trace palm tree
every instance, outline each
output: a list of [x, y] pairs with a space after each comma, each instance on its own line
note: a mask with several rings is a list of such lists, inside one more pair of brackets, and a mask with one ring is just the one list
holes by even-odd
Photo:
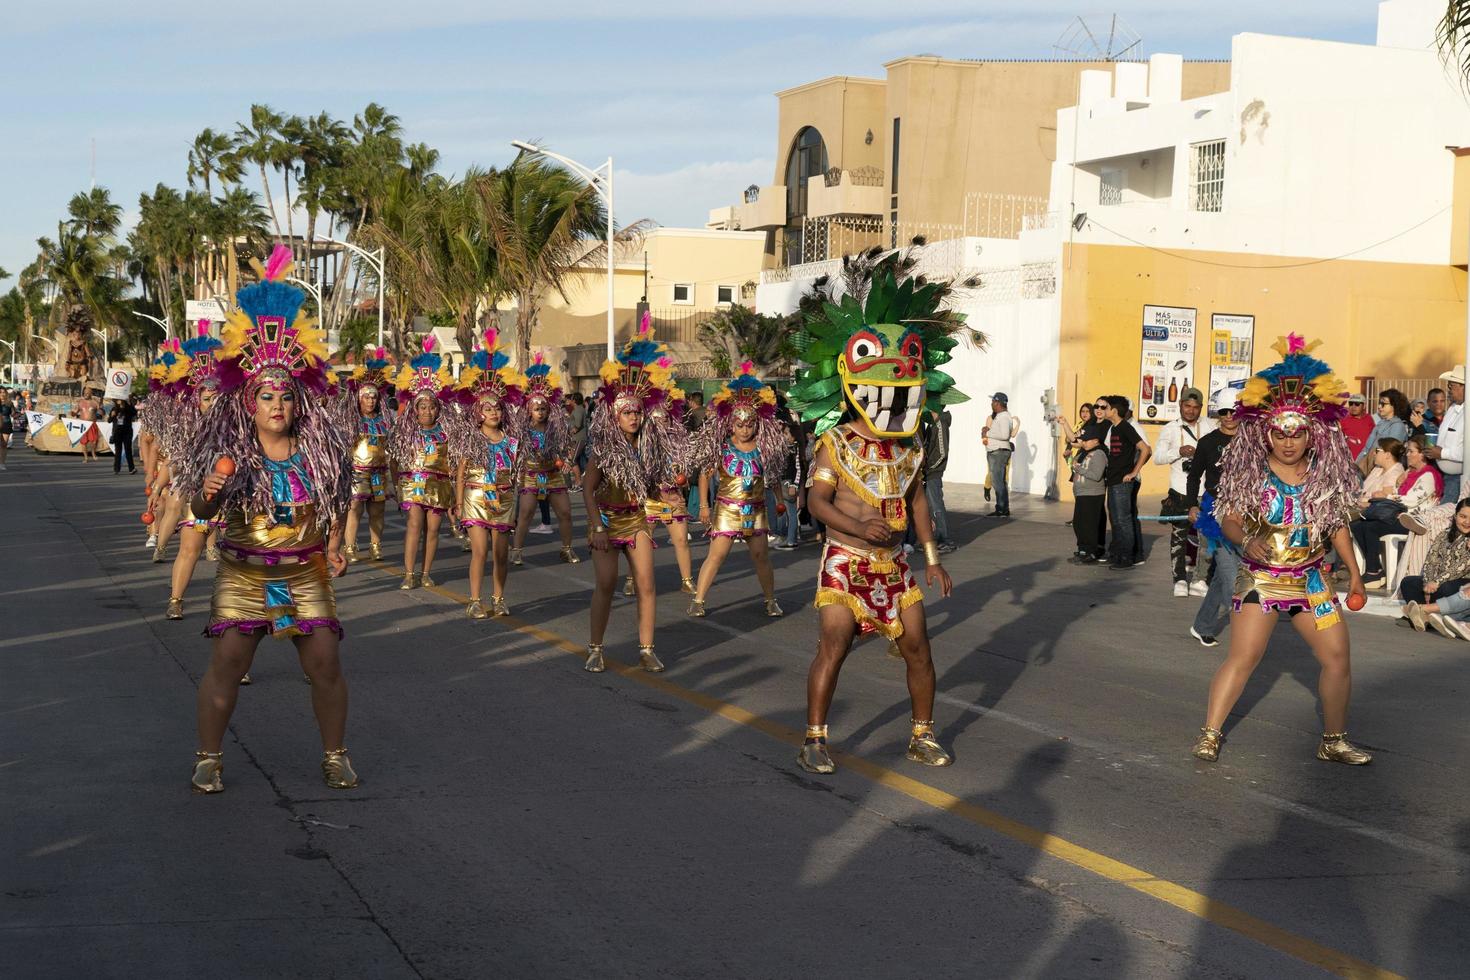
[[120, 225], [123, 208], [111, 201], [109, 191], [104, 187], [93, 187], [87, 192], [75, 193], [68, 203], [69, 226], [85, 236], [101, 240], [110, 240]]
[[298, 145], [301, 168], [298, 197], [307, 214], [306, 237], [306, 259], [307, 267], [304, 278], [313, 282], [317, 282], [313, 252], [317, 219], [328, 191], [333, 172], [340, 165], [350, 133], [345, 125], [322, 112], [306, 120], [302, 139]]
[[421, 269], [422, 301], [427, 307], [445, 311], [453, 320], [461, 351], [468, 357], [479, 329], [481, 303], [488, 302], [492, 306], [503, 290], [499, 278], [500, 213], [494, 208], [493, 187], [497, 173], [471, 168], [460, 182], [439, 186], [422, 197], [415, 241]]
[[734, 367], [741, 360], [751, 360], [760, 374], [786, 374], [797, 352], [791, 340], [794, 325], [790, 318], [760, 314], [747, 307], [737, 304], [713, 314], [697, 327], [697, 339], [709, 354], [711, 366], [717, 376], [732, 376]]
[[212, 196], [211, 175], [219, 174], [228, 182], [237, 182], [240, 174], [240, 164], [233, 156], [234, 142], [228, 135], [206, 127], [195, 139], [188, 153], [187, 180], [192, 189], [196, 177], [202, 178], [205, 196]]
[[358, 242], [368, 248], [382, 248], [386, 273], [384, 314], [390, 329], [393, 351], [401, 358], [405, 352], [405, 340], [414, 320], [422, 309], [419, 299], [426, 291], [418, 246], [427, 203], [445, 183], [438, 175], [419, 176], [408, 168], [400, 166], [394, 169], [385, 182], [384, 195], [372, 217], [362, 227]]
[[516, 300], [518, 362], [523, 368], [531, 362], [530, 353], [542, 297], [552, 288], [566, 299], [566, 286], [575, 269], [596, 263], [602, 251], [591, 244], [606, 235], [607, 215], [595, 190], [561, 168], [547, 164], [541, 158], [522, 156], [481, 185], [481, 193], [488, 196], [487, 213], [494, 215], [500, 280], [505, 293]]
[[235, 154], [240, 158], [254, 163], [258, 167], [267, 208], [274, 225], [276, 236], [281, 237], [280, 219], [276, 213], [267, 172], [267, 166], [274, 166], [276, 133], [282, 121], [281, 116], [267, 105], [253, 104], [251, 108], [251, 119], [249, 124], [241, 123], [237, 125]]
[[1470, 79], [1470, 0], [1447, 0], [1446, 11], [1438, 26], [1437, 41], [1443, 55], [1448, 59], [1454, 60], [1460, 72], [1465, 78]]
[[243, 240], [252, 253], [265, 254], [264, 244], [270, 236], [266, 212], [253, 192], [237, 185], [214, 202], [214, 228], [220, 240], [224, 241], [227, 257], [227, 292], [232, 293], [238, 280], [238, 260], [235, 243]]
[[292, 116], [280, 122], [276, 129], [276, 137], [272, 145], [272, 162], [274, 167], [282, 172], [285, 191], [284, 204], [286, 209], [287, 235], [294, 253], [294, 226], [293, 215], [295, 204], [291, 191], [291, 178], [300, 159], [303, 145], [307, 137], [305, 120], [298, 116]]

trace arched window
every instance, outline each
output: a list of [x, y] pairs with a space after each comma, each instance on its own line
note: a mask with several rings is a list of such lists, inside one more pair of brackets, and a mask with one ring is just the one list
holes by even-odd
[[793, 218], [806, 215], [807, 208], [807, 178], [822, 175], [828, 168], [828, 157], [824, 141], [819, 131], [809, 126], [801, 129], [795, 137], [786, 167], [786, 183], [788, 199], [788, 215]]

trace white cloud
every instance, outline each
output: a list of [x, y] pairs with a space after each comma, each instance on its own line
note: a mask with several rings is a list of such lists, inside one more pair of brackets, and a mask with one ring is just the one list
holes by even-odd
[[713, 161], [696, 163], [663, 173], [642, 173], [631, 170], [617, 169], [615, 175], [615, 217], [619, 226], [645, 217], [667, 226], [703, 228], [711, 209], [737, 202], [743, 190], [751, 184], [768, 184], [773, 178], [775, 161], [766, 157], [741, 161]]

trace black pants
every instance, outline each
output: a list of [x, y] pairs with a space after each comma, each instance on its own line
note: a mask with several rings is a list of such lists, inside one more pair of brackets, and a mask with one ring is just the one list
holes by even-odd
[[132, 439], [131, 434], [123, 432], [113, 444], [114, 450], [114, 473], [120, 472], [124, 455], [126, 455], [127, 467], [131, 473], [135, 468], [132, 451]]
[[1383, 573], [1381, 539], [1387, 535], [1407, 533], [1398, 521], [1358, 519], [1350, 524], [1350, 531], [1363, 555], [1365, 568], [1364, 577], [1375, 577]]
[[[1191, 541], [1192, 528], [1186, 519], [1169, 523], [1170, 537], [1169, 542], [1173, 581], [1187, 581], [1189, 577], [1188, 571], [1191, 560], [1195, 557], [1195, 549]], [[1188, 514], [1187, 498], [1182, 494], [1170, 489], [1161, 509], [1161, 516], [1183, 516]]]
[[1077, 496], [1074, 501], [1073, 529], [1075, 534], [1078, 553], [1084, 553], [1094, 558], [1102, 556], [1105, 552], [1106, 518], [1104, 495]]
[[1464, 588], [1470, 581], [1463, 579], [1440, 583], [1438, 587], [1432, 595], [1427, 595], [1425, 591], [1425, 579], [1421, 576], [1407, 576], [1401, 581], [1400, 594], [1405, 603], [1411, 601], [1423, 604], [1436, 601], [1454, 594]]

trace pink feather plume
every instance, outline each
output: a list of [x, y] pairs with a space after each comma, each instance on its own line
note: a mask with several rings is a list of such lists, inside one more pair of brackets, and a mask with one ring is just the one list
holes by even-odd
[[265, 266], [266, 280], [275, 281], [283, 276], [286, 268], [292, 261], [291, 251], [285, 245], [276, 244]]

